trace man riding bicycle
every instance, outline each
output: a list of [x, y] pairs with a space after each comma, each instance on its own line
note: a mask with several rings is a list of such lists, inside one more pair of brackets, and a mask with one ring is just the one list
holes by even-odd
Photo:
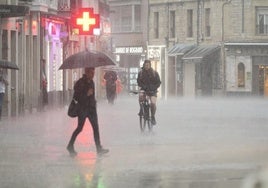
[[[155, 125], [156, 123], [155, 116], [156, 110], [157, 90], [160, 86], [161, 83], [159, 75], [156, 71], [151, 68], [151, 61], [149, 60], [145, 60], [141, 71], [138, 74], [137, 82], [139, 87], [140, 87], [140, 90], [144, 90], [146, 94], [150, 97], [151, 107], [151, 121], [152, 125]], [[139, 98], [140, 103], [143, 99], [143, 93], [141, 93], [139, 97]]]

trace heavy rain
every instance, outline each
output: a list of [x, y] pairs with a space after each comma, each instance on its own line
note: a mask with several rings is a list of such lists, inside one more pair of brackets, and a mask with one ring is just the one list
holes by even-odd
[[[82, 0], [0, 0], [0, 187], [9, 188], [178, 188], [268, 188], [268, 70], [268, 0]], [[150, 95], [151, 111], [139, 97], [142, 89]], [[69, 105], [71, 101], [80, 108], [74, 117], [70, 117]], [[148, 122], [144, 130], [141, 126], [141, 122]], [[82, 124], [85, 116], [90, 117]]]
[[128, 187], [165, 187], [169, 188], [178, 187], [186, 188], [191, 187], [236, 188], [241, 187], [247, 177], [263, 169], [267, 164], [268, 151], [267, 122], [267, 100], [256, 98], [231, 98], [226, 99], [218, 98], [182, 99], [159, 100], [156, 118], [158, 123], [153, 128], [152, 132], [146, 131], [142, 133], [139, 129], [137, 96], [133, 95], [119, 96], [113, 106], [104, 101], [98, 102], [100, 129], [103, 145], [111, 150], [103, 156], [97, 156], [95, 150], [91, 127], [87, 121], [83, 131], [78, 137], [76, 147], [78, 154], [75, 158], [70, 157], [66, 149], [66, 145], [70, 135], [76, 125], [77, 118], [71, 118], [66, 115], [68, 107], [47, 110], [46, 112], [32, 114], [22, 117], [8, 119], [2, 122], [0, 128], [1, 153], [0, 162], [1, 167], [0, 172], [1, 177], [0, 182], [2, 187], [105, 187], [109, 188]]

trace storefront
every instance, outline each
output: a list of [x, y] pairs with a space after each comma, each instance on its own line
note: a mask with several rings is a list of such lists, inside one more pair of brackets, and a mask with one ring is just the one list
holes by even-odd
[[267, 57], [268, 51], [268, 43], [225, 43], [226, 57], [226, 91], [227, 95], [252, 96], [268, 96], [268, 55]]
[[158, 45], [160, 46], [155, 45], [154, 47], [153, 45], [147, 47], [148, 51], [148, 59], [150, 59], [152, 68], [158, 72], [160, 77], [161, 82], [162, 82], [159, 89], [158, 90], [158, 97], [165, 96], [165, 98], [167, 98], [168, 90], [168, 66], [166, 58], [166, 47], [163, 45]]
[[[168, 78], [169, 90], [169, 95], [174, 96], [183, 96], [184, 91], [183, 90], [183, 76], [184, 78], [183, 62], [182, 57], [189, 51], [195, 47], [195, 45], [191, 44], [187, 44], [179, 43], [169, 48], [168, 53], [168, 60], [169, 74]], [[192, 68], [192, 71], [195, 71], [195, 68]], [[189, 74], [192, 75], [196, 75], [194, 74]], [[192, 88], [195, 88], [193, 85]]]
[[42, 36], [41, 43], [42, 48], [41, 51], [41, 56], [44, 60], [41, 69], [42, 74], [41, 77], [42, 81], [46, 80], [47, 84], [47, 90], [50, 104], [58, 104], [62, 102], [63, 88], [63, 71], [58, 70], [63, 61], [63, 44], [62, 39], [66, 35], [68, 35], [66, 27], [63, 19], [47, 14], [43, 14], [41, 20], [42, 18], [42, 23], [43, 33], [41, 33], [41, 38]]
[[141, 65], [145, 57], [144, 52], [145, 54], [143, 47], [139, 46], [134, 46], [132, 47], [119, 47], [115, 48], [116, 61], [118, 62], [119, 66], [125, 69], [125, 75], [121, 75], [121, 81], [126, 92], [133, 91], [137, 91], [138, 89], [137, 80], [138, 72], [140, 71]]
[[183, 70], [184, 74], [183, 79], [184, 96], [212, 96], [216, 94], [222, 87], [222, 82], [220, 70], [221, 70], [220, 57], [220, 46], [216, 45], [201, 45], [195, 47], [187, 52], [182, 58], [183, 62]]
[[23, 89], [21, 85], [22, 75], [21, 71], [22, 63], [23, 59], [19, 56], [21, 53], [21, 49], [25, 49], [22, 43], [23, 21], [23, 17], [29, 14], [29, 7], [25, 6], [13, 5], [0, 5], [0, 17], [1, 21], [0, 30], [1, 35], [0, 39], [1, 45], [1, 55], [0, 59], [10, 61], [17, 65], [20, 69], [20, 71], [14, 70], [10, 70], [6, 69], [8, 76], [9, 87], [7, 87], [2, 110], [4, 116], [14, 116], [18, 114], [23, 106], [23, 99], [20, 94]]
[[222, 84], [220, 76], [220, 47], [217, 45], [202, 45], [198, 46], [191, 44], [176, 44], [168, 50], [169, 62], [168, 61], [169, 67], [169, 88], [173, 86], [174, 90], [169, 89], [169, 93], [172, 93], [177, 96], [192, 97], [198, 96], [200, 95], [205, 96], [209, 96], [214, 95], [219, 88], [221, 88]]

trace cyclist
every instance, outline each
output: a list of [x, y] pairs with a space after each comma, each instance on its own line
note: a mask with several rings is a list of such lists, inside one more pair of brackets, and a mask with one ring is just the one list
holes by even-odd
[[[138, 73], [137, 83], [140, 88], [140, 90], [144, 90], [149, 97], [150, 95], [151, 109], [151, 121], [152, 125], [156, 125], [155, 115], [156, 111], [156, 107], [157, 93], [158, 92], [157, 90], [160, 86], [161, 83], [159, 75], [156, 71], [152, 69], [150, 60], [145, 60], [143, 64], [142, 70]], [[141, 93], [139, 97], [139, 101], [142, 101], [143, 99], [143, 94]]]

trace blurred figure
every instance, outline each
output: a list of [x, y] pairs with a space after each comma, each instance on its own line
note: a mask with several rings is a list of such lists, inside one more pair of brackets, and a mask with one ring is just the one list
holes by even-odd
[[43, 104], [44, 106], [48, 104], [48, 99], [47, 84], [47, 80], [45, 79], [42, 80], [42, 85], [43, 99]]
[[106, 93], [107, 99], [109, 104], [114, 104], [114, 102], [116, 95], [116, 85], [117, 75], [115, 71], [108, 71], [104, 74], [104, 78], [106, 81]]
[[242, 188], [268, 188], [268, 169], [265, 169], [261, 170], [257, 172], [251, 174], [247, 177], [246, 177], [242, 183]]
[[123, 88], [123, 86], [119, 77], [120, 76], [117, 76], [116, 85], [116, 93], [117, 95], [122, 92]]
[[7, 80], [7, 76], [6, 71], [5, 71], [2, 69], [0, 69], [0, 121], [2, 118], [2, 108], [5, 94], [6, 88], [9, 84]]
[[43, 102], [43, 106], [47, 105], [48, 103], [48, 97], [47, 86], [48, 82], [47, 84], [46, 68], [46, 63], [45, 59], [42, 59], [41, 61], [42, 63], [42, 67], [43, 65], [42, 70], [42, 88]]
[[102, 147], [100, 139], [99, 128], [97, 111], [95, 95], [95, 85], [93, 80], [95, 73], [95, 68], [85, 68], [85, 73], [82, 78], [81, 78], [75, 83], [74, 88], [74, 99], [78, 101], [79, 107], [78, 119], [78, 123], [77, 127], [74, 131], [68, 144], [67, 149], [72, 157], [77, 155], [77, 153], [74, 149], [74, 144], [77, 137], [82, 130], [87, 117], [89, 120], [93, 130], [94, 139], [98, 155], [99, 154], [104, 154], [109, 152], [109, 150]]

